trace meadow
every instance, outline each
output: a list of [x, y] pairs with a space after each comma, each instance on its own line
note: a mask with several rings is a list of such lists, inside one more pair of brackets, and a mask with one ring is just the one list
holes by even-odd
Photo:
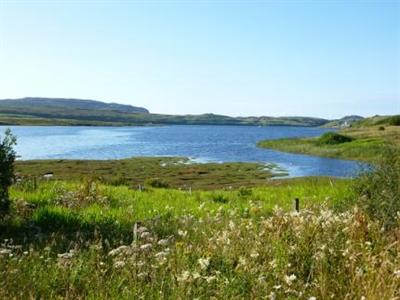
[[294, 153], [308, 154], [326, 157], [356, 160], [372, 163], [378, 159], [388, 146], [394, 147], [400, 150], [400, 126], [379, 126], [374, 126], [352, 127], [339, 131], [343, 136], [350, 137], [351, 141], [336, 143], [325, 142], [321, 141], [320, 137], [312, 138], [288, 138], [284, 139], [260, 141], [258, 144], [259, 147]]
[[[400, 271], [399, 225], [389, 230], [382, 230], [382, 224], [354, 205], [353, 180], [318, 178], [300, 178], [287, 180], [277, 180], [263, 187], [244, 187], [230, 190], [192, 191], [149, 187], [144, 190], [136, 190], [127, 186], [103, 184], [90, 179], [78, 181], [38, 180], [26, 179], [13, 186], [10, 192], [12, 200], [11, 213], [1, 221], [0, 271], [3, 279], [0, 283], [0, 297], [4, 299], [13, 298], [42, 298], [93, 299], [106, 298], [129, 299], [208, 299], [212, 298], [245, 299], [330, 299], [395, 299], [399, 297]], [[300, 212], [293, 211], [293, 198], [300, 198]]]
[[282, 175], [288, 175], [285, 171], [276, 170], [274, 164], [248, 163], [195, 163], [186, 158], [178, 157], [137, 157], [128, 159], [112, 160], [45, 160], [17, 161], [15, 165], [16, 175], [25, 178], [40, 178], [43, 174], [51, 173], [53, 178], [59, 180], [77, 181], [90, 178], [106, 184], [115, 185], [123, 184], [135, 188], [142, 186], [159, 187], [181, 189], [201, 189], [205, 190], [216, 189], [225, 189], [265, 185], [270, 179]]

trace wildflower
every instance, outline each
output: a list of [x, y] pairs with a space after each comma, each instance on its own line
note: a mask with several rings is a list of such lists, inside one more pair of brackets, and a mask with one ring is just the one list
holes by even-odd
[[277, 290], [281, 289], [282, 286], [280, 285], [276, 285], [273, 287], [276, 291]]
[[188, 280], [190, 276], [190, 272], [188, 271], [183, 271], [181, 275], [176, 277], [179, 282], [183, 282]]
[[206, 283], [210, 283], [215, 280], [216, 280], [216, 276], [204, 276], [204, 279], [208, 282]]
[[142, 226], [137, 228], [137, 233], [142, 234], [140, 233], [148, 232], [148, 229], [146, 227]]
[[270, 266], [274, 269], [277, 267], [277, 263], [275, 259], [273, 259], [270, 263], [269, 261]]
[[297, 277], [293, 274], [292, 274], [289, 276], [285, 275], [285, 279], [284, 277], [286, 283], [290, 286], [294, 280], [296, 280]]
[[143, 239], [149, 238], [151, 235], [149, 232], [145, 231], [146, 232], [141, 233], [140, 238]]
[[116, 256], [123, 252], [125, 252], [130, 247], [123, 245], [119, 247], [110, 251], [108, 254], [108, 256]]
[[69, 259], [73, 257], [73, 252], [69, 251], [71, 252], [61, 253], [63, 254], [58, 254], [57, 257], [61, 259]]
[[121, 268], [125, 266], [125, 262], [123, 261], [118, 261], [114, 263], [114, 267], [118, 269], [119, 268]]
[[275, 300], [276, 298], [276, 293], [275, 292], [271, 292], [269, 296], [269, 299], [271, 300]]
[[169, 243], [168, 239], [162, 239], [158, 241], [158, 245], [163, 246], [169, 245], [167, 244]]
[[200, 258], [199, 260], [198, 258], [198, 262], [200, 265], [201, 269], [206, 269], [209, 265], [210, 259], [208, 258]]
[[0, 251], [0, 255], [6, 255], [11, 254], [11, 250], [9, 249], [1, 249]]
[[149, 244], [145, 244], [140, 246], [140, 250], [145, 251], [150, 251], [152, 248], [152, 244], [148, 243]]
[[229, 222], [229, 227], [232, 231], [235, 227], [235, 224], [231, 219]]
[[166, 258], [164, 257], [168, 256], [169, 252], [162, 251], [155, 254], [156, 259], [157, 258]]
[[249, 255], [253, 258], [257, 258], [259, 255], [259, 253], [255, 252], [253, 252]]
[[395, 270], [394, 273], [394, 275], [398, 278], [400, 278], [400, 268], [399, 270]]
[[179, 230], [178, 231], [178, 235], [182, 237], [185, 237], [187, 235], [187, 231]]

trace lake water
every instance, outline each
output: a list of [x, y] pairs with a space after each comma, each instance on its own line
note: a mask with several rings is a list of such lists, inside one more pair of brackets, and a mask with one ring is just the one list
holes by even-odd
[[[288, 137], [307, 137], [320, 135], [329, 129], [280, 126], [257, 127], [253, 126], [183, 126], [137, 127], [101, 127], [15, 126], [10, 126], [13, 133], [18, 137], [17, 153], [22, 160], [38, 159], [114, 159], [141, 156], [181, 156], [188, 157], [198, 162], [251, 162], [274, 163], [289, 172], [290, 176], [308, 176], [321, 175], [347, 177], [355, 175], [360, 166], [358, 162], [286, 153], [272, 150], [260, 149], [256, 147], [256, 142], [265, 139], [274, 139]], [[0, 127], [0, 133], [4, 133], [4, 127]]]

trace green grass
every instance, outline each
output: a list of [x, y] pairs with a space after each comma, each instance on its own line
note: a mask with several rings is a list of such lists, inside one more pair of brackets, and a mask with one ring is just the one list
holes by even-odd
[[164, 186], [169, 187], [187, 189], [211, 189], [228, 188], [244, 186], [257, 186], [266, 184], [274, 175], [270, 171], [271, 166], [254, 163], [208, 163], [204, 164], [192, 163], [185, 158], [158, 157], [143, 157], [141, 158], [136, 158], [117, 160], [49, 160], [27, 161], [18, 161], [15, 168], [17, 175], [24, 177], [39, 177], [46, 173], [53, 172], [55, 179], [66, 180], [73, 180], [77, 181], [87, 177], [92, 177], [104, 183], [117, 185], [123, 184], [136, 188], [140, 185], [144, 185], [158, 182], [162, 182]]
[[348, 159], [357, 160], [368, 162], [373, 162], [378, 159], [388, 146], [393, 146], [400, 149], [400, 127], [396, 126], [387, 126], [385, 130], [379, 130], [379, 127], [359, 128], [352, 128], [340, 131], [341, 133], [351, 138], [347, 142], [335, 143], [329, 143], [323, 140], [325, 138], [294, 138], [260, 141], [258, 144], [259, 147], [273, 149], [288, 152], [321, 156], [327, 157]]
[[[88, 180], [80, 182], [56, 181], [21, 182], [11, 188], [12, 210], [9, 216], [1, 220], [0, 237], [0, 272], [3, 276], [0, 282], [0, 299], [18, 298], [117, 299], [211, 299], [263, 299], [271, 296], [280, 299], [336, 298], [367, 299], [391, 299], [399, 296], [397, 271], [400, 267], [400, 249], [396, 239], [398, 232], [383, 232], [380, 226], [357, 209], [341, 212], [343, 200], [353, 198], [350, 180], [335, 180], [327, 178], [300, 178], [288, 180], [276, 180], [268, 186], [230, 190], [198, 191], [183, 191], [171, 189], [150, 189], [138, 191], [125, 186], [111, 186]], [[301, 213], [292, 213], [292, 200], [300, 197]]]

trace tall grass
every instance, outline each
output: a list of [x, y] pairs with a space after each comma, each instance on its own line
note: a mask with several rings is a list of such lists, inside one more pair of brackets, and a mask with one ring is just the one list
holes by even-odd
[[393, 148], [388, 148], [377, 162], [373, 169], [368, 170], [361, 175], [359, 179], [355, 183], [355, 190], [358, 197], [358, 203], [370, 216], [380, 221], [384, 227], [389, 227], [394, 226], [400, 213], [400, 150]]
[[[10, 218], [0, 229], [0, 273], [4, 275], [0, 283], [0, 299], [14, 298], [121, 299], [261, 299], [393, 299], [399, 298], [400, 270], [400, 219], [395, 217], [389, 230], [381, 230], [382, 223], [366, 210], [353, 206], [343, 211], [334, 209], [341, 200], [352, 195], [351, 182], [344, 180], [316, 179], [296, 179], [266, 187], [223, 191], [186, 191], [148, 188], [144, 191], [132, 190], [125, 186], [117, 187], [91, 183], [39, 182], [36, 189], [20, 186], [12, 189], [13, 208]], [[299, 213], [292, 211], [292, 199], [300, 197], [301, 209]], [[74, 205], [68, 203], [79, 199]]]

